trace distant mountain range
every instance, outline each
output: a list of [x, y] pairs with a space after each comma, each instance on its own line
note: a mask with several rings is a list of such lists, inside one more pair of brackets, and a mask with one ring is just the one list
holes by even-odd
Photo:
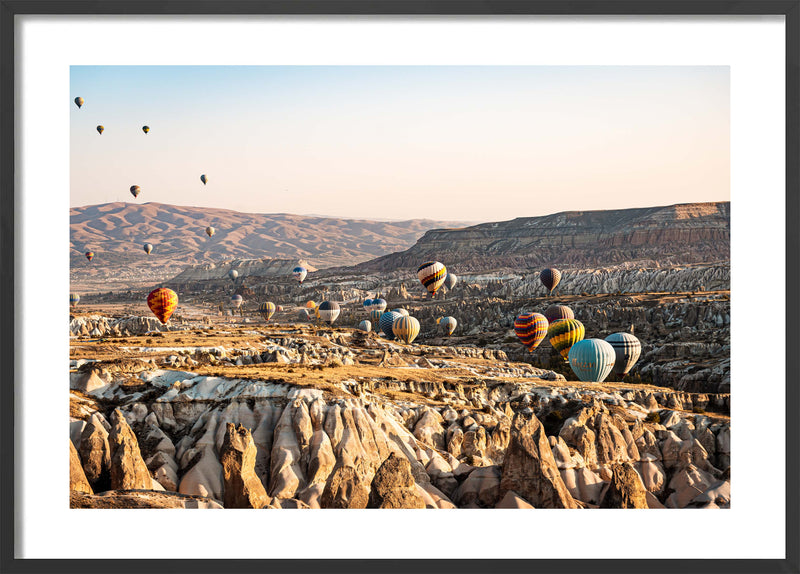
[[427, 260], [434, 259], [441, 261], [455, 272], [483, 271], [501, 268], [534, 269], [546, 266], [591, 268], [619, 266], [624, 264], [652, 267], [728, 261], [730, 257], [730, 202], [682, 204], [660, 207], [594, 211], [569, 211], [541, 217], [519, 218], [505, 222], [487, 223], [456, 229], [430, 229], [408, 250], [383, 256], [356, 266], [360, 271], [381, 272], [413, 267]]
[[[114, 203], [71, 208], [70, 213], [70, 257], [73, 283], [90, 284], [114, 290], [127, 285], [147, 284], [176, 275], [189, 265], [199, 265], [234, 259], [304, 259], [317, 268], [352, 265], [390, 253], [407, 249], [429, 229], [467, 225], [462, 222], [417, 219], [405, 221], [379, 221], [331, 218], [285, 214], [246, 214], [230, 210], [149, 203], [139, 204], [118, 202]], [[151, 243], [155, 247], [149, 256], [142, 250], [143, 243]], [[89, 263], [84, 257], [85, 251], [93, 251], [96, 257]], [[211, 238], [206, 235], [205, 230], [209, 225], [217, 230]]]

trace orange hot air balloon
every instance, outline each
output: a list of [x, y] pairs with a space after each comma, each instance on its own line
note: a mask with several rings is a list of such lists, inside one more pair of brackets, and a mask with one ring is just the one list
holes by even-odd
[[147, 296], [147, 302], [150, 309], [162, 324], [166, 324], [178, 304], [178, 297], [176, 293], [170, 289], [161, 287], [154, 290]]
[[94, 252], [90, 251], [89, 251], [85, 253], [85, 257], [90, 261], [92, 260], [94, 256]]

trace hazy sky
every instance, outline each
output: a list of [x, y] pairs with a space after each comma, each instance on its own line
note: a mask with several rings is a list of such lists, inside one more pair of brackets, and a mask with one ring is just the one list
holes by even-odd
[[[234, 209], [245, 212], [331, 215], [351, 218], [428, 218], [485, 222], [564, 211], [661, 205], [681, 202], [730, 200], [729, 158], [729, 69], [727, 67], [538, 67], [538, 66], [72, 66], [70, 107], [71, 107], [71, 206], [121, 201], [152, 202]], [[137, 201], [128, 192], [132, 184], [143, 190]], [[71, 101], [79, 95], [86, 100], [82, 109], [78, 109]], [[200, 174], [207, 174], [210, 183], [203, 187]], [[102, 136], [94, 128], [101, 123], [106, 128]], [[152, 128], [147, 136], [141, 131], [143, 124]]]

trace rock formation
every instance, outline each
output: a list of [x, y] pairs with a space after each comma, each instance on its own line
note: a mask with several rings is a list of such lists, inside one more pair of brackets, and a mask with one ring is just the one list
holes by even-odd
[[224, 507], [229, 508], [261, 508], [272, 503], [255, 471], [255, 466], [257, 451], [250, 431], [240, 425], [237, 426], [231, 423], [227, 423], [225, 436], [220, 455], [220, 461], [223, 467], [224, 485]]

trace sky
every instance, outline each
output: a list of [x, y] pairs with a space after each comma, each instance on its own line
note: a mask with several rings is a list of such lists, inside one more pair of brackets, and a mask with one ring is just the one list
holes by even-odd
[[[572, 210], [611, 209], [730, 199], [729, 67], [719, 66], [664, 67], [475, 66], [75, 66], [71, 67], [71, 207], [119, 201], [148, 202], [223, 208], [244, 212], [314, 214], [348, 218], [397, 220], [415, 218], [477, 222], [506, 220]], [[128, 193], [133, 184], [142, 188], [137, 200]], [[80, 110], [72, 101], [77, 96], [86, 101]], [[98, 123], [106, 127], [102, 136], [95, 131]], [[207, 174], [208, 185], [201, 184], [200, 174]], [[140, 128], [145, 124], [152, 129], [146, 136]]]

